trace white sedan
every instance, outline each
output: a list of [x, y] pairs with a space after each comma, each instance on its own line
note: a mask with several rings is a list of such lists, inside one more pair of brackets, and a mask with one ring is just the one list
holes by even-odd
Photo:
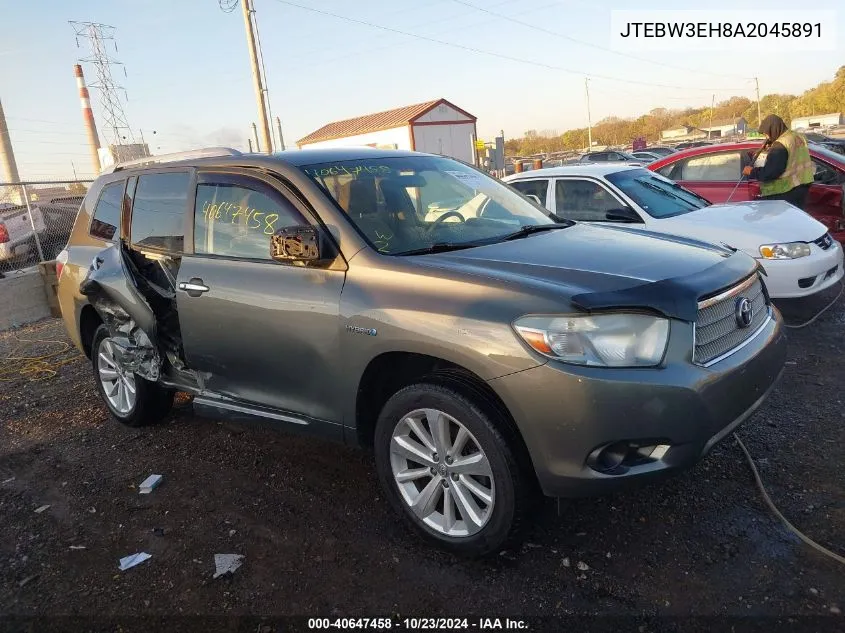
[[711, 205], [708, 201], [674, 182], [645, 169], [614, 164], [576, 165], [536, 170], [505, 177], [505, 181], [524, 194], [534, 198], [557, 217], [586, 222], [623, 223], [639, 229], [685, 237], [738, 249], [760, 261], [767, 275], [766, 283], [770, 296], [777, 298], [803, 297], [814, 294], [834, 284], [843, 277], [843, 251], [839, 243], [832, 239], [823, 225], [796, 207], [783, 201], [754, 201]]

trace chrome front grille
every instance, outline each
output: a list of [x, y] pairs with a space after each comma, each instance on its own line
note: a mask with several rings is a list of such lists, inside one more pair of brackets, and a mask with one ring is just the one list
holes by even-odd
[[812, 242], [824, 250], [828, 250], [833, 244], [833, 238], [829, 233], [825, 233], [824, 235], [817, 239]]
[[[755, 275], [743, 282], [715, 296], [699, 302], [695, 330], [694, 363], [702, 365], [711, 364], [740, 346], [754, 335], [768, 319], [770, 311], [759, 276]], [[749, 327], [741, 327], [738, 320], [737, 307], [743, 297], [751, 302], [753, 315]]]

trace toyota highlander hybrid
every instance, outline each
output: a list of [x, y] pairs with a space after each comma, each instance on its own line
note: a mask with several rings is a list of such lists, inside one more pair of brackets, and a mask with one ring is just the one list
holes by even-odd
[[69, 335], [91, 360], [98, 391], [114, 418], [133, 427], [157, 421], [167, 414], [176, 391], [191, 393], [196, 413], [247, 419], [372, 447], [378, 475], [390, 503], [424, 536], [447, 549], [476, 556], [497, 549], [514, 534], [537, 492], [552, 496], [594, 495], [690, 467], [764, 402], [783, 368], [786, 343], [781, 318], [770, 302], [761, 266], [746, 254], [688, 239], [646, 235], [625, 228], [552, 221], [535, 202], [470, 166], [439, 156], [396, 151], [341, 149], [285, 152], [270, 157], [215, 150], [118, 166], [98, 179], [85, 197], [66, 250], [60, 256], [59, 298]]

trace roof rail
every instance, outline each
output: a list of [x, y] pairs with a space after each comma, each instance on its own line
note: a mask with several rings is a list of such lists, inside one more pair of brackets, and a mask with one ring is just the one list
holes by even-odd
[[221, 157], [230, 156], [242, 156], [241, 152], [232, 148], [222, 147], [211, 147], [193, 150], [145, 157], [128, 161], [118, 162], [103, 168], [101, 174], [113, 173], [127, 168], [151, 165], [201, 158]]

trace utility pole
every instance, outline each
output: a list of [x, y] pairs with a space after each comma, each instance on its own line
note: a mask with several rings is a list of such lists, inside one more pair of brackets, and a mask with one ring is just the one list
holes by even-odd
[[283, 138], [281, 122], [279, 116], [276, 117], [276, 121], [279, 143], [279, 149], [282, 151], [286, 150]]
[[[255, 142], [255, 151], [257, 152], [261, 152], [261, 146], [259, 142], [258, 134], [256, 124], [254, 121], [252, 124], [253, 134], [253, 135]], [[265, 140], [266, 142], [266, 137]]]
[[760, 96], [759, 87], [759, 82], [757, 77], [754, 78], [756, 89], [757, 104], [758, 124], [758, 132], [762, 121], [761, 114]]
[[713, 94], [711, 100], [711, 108], [709, 120], [708, 139], [709, 141], [712, 133], [713, 121], [713, 115], [715, 100], [715, 94]]
[[[259, 121], [261, 128], [265, 151], [268, 153], [272, 153], [272, 143], [265, 99], [265, 94], [262, 82], [256, 46], [255, 36], [252, 19], [253, 10], [251, 7], [251, 0], [241, 0], [242, 6], [248, 47], [254, 82], [255, 91], [259, 115]], [[257, 136], [256, 138], [256, 145], [258, 145]], [[256, 151], [261, 151], [259, 146]]]
[[251, 138], [248, 138], [248, 141], [249, 153], [253, 153], [253, 143]]
[[588, 152], [591, 151], [592, 145], [591, 122], [590, 104], [589, 89], [588, 84], [589, 78], [585, 78], [585, 83], [586, 103], [587, 107], [588, 127]]

